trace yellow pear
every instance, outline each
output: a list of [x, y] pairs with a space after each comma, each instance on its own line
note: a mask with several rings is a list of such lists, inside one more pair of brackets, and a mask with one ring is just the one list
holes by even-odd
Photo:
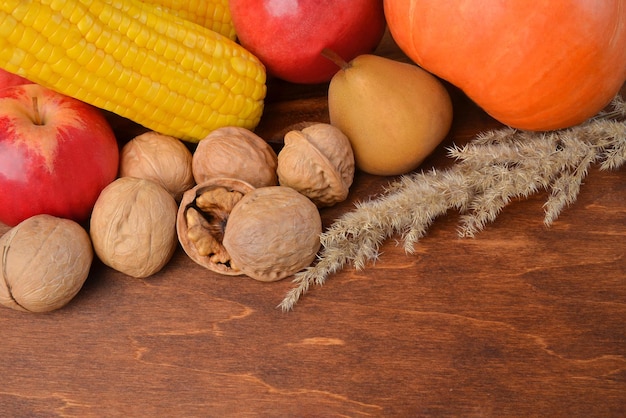
[[324, 54], [342, 67], [331, 80], [328, 92], [329, 115], [331, 124], [337, 127], [349, 138], [354, 151], [356, 166], [362, 171], [377, 175], [400, 175], [416, 169], [447, 135], [450, 129], [453, 112], [451, 99], [444, 85], [434, 76], [415, 65], [369, 54], [361, 55], [347, 63], [331, 51], [325, 50]]

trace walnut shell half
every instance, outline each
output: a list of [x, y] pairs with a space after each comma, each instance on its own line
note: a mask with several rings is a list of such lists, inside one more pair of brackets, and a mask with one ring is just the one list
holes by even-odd
[[291, 187], [309, 198], [319, 207], [331, 206], [346, 199], [353, 181], [355, 170], [355, 161], [349, 139], [337, 128], [329, 124], [317, 123], [300, 130], [291, 130], [285, 136], [284, 141], [285, 145], [278, 155], [277, 173], [280, 185]]
[[177, 212], [176, 228], [179, 242], [187, 255], [198, 264], [217, 273], [234, 276], [243, 274], [239, 269], [232, 265], [229, 253], [222, 245], [224, 231], [232, 209], [243, 197], [247, 193], [255, 189], [247, 182], [238, 179], [224, 178], [214, 178], [197, 185], [184, 194]]
[[36, 215], [23, 221], [0, 238], [0, 304], [16, 310], [34, 312], [45, 312], [55, 310], [65, 305], [78, 293], [88, 276], [93, 258], [93, 251], [89, 235], [83, 227], [73, 221], [48, 215]]
[[224, 232], [223, 245], [230, 255], [232, 263], [248, 276], [254, 279], [267, 282], [280, 280], [297, 272], [312, 263], [320, 247], [320, 235], [322, 231], [322, 223], [318, 209], [312, 201], [292, 188], [281, 186], [270, 186], [256, 189], [246, 194], [232, 210]]

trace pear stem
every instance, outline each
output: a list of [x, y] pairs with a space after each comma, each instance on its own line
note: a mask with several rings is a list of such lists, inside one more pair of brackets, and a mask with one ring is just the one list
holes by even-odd
[[42, 122], [41, 116], [38, 105], [38, 98], [36, 97], [32, 97], [32, 103], [34, 111], [34, 123], [37, 125], [43, 125], [43, 120]]
[[324, 48], [321, 52], [321, 55], [330, 60], [343, 70], [347, 69], [351, 66], [349, 62], [342, 58], [339, 54], [332, 50], [328, 48]]

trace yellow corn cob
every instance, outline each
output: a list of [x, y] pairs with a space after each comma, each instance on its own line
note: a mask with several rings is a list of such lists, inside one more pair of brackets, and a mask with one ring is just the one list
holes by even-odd
[[233, 40], [237, 37], [236, 36], [230, 13], [228, 0], [141, 0], [147, 3], [157, 5], [169, 12], [183, 18], [213, 30]]
[[241, 126], [252, 130], [260, 121], [266, 89], [264, 67], [256, 57], [234, 42], [208, 29], [136, 0], [3, 0], [0, 4], [0, 67], [67, 95], [128, 118], [152, 130], [195, 143], [220, 126]]

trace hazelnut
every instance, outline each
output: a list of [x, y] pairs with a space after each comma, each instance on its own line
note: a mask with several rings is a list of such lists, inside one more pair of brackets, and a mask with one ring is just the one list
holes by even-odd
[[36, 215], [21, 222], [0, 238], [0, 304], [16, 310], [34, 312], [47, 312], [63, 307], [78, 293], [88, 276], [93, 258], [93, 251], [89, 236], [85, 229], [73, 221], [48, 215]]
[[231, 178], [243, 180], [256, 188], [278, 184], [276, 172], [277, 164], [277, 155], [267, 142], [248, 129], [237, 127], [222, 127], [213, 131], [206, 137], [200, 141], [193, 155], [192, 164], [193, 175], [197, 184], [201, 184], [212, 178]]
[[183, 249], [190, 258], [198, 264], [214, 272], [227, 275], [239, 275], [243, 274], [240, 270], [231, 264], [230, 255], [222, 244], [224, 232], [231, 211], [244, 195], [255, 188], [242, 180], [225, 178], [213, 178], [196, 186], [184, 193], [177, 215], [176, 228], [179, 241]]
[[192, 152], [177, 138], [150, 131], [135, 137], [123, 146], [120, 155], [120, 164], [119, 173], [121, 177], [129, 176], [152, 180], [164, 187], [177, 201], [181, 199], [183, 192], [193, 187], [195, 183], [192, 171]]
[[272, 186], [256, 189], [248, 193], [233, 207], [224, 232], [223, 245], [230, 255], [232, 264], [248, 276], [259, 281], [276, 281], [292, 275], [312, 263], [320, 247], [320, 235], [322, 231], [322, 223], [318, 209], [307, 197], [288, 187]]
[[329, 124], [317, 123], [300, 130], [289, 131], [285, 136], [284, 141], [285, 145], [278, 155], [277, 173], [280, 185], [291, 187], [309, 198], [319, 207], [331, 206], [346, 199], [353, 181], [355, 169], [355, 162], [353, 152], [348, 138], [337, 128]]
[[122, 176], [110, 184], [102, 191], [94, 206], [90, 222], [90, 233], [96, 253], [103, 263], [116, 270], [133, 277], [144, 278], [152, 275], [161, 270], [173, 256], [177, 243], [175, 226], [178, 207], [173, 197], [160, 185], [150, 180]]

